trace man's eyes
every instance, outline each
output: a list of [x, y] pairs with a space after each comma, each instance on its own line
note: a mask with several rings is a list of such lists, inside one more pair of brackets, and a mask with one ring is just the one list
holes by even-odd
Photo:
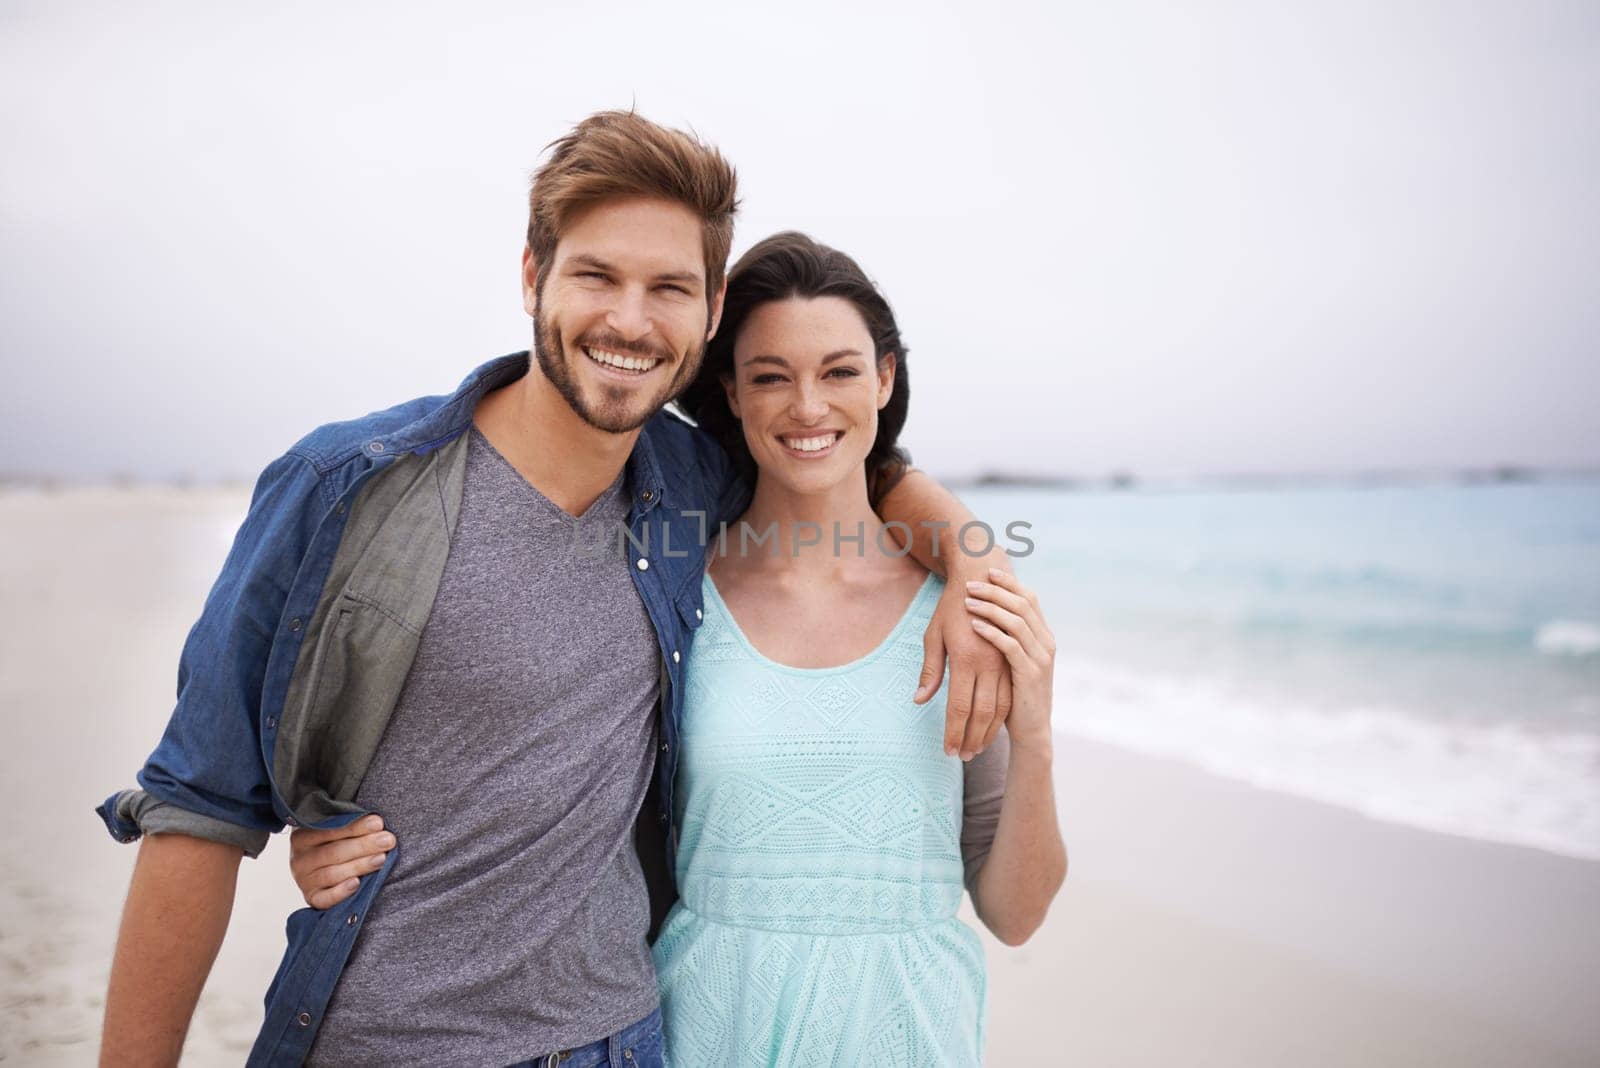
[[[602, 272], [589, 270], [575, 272], [574, 277], [608, 283], [612, 280], [610, 276]], [[682, 285], [674, 283], [663, 283], [655, 287], [659, 291], [665, 291], [684, 296], [692, 295], [689, 289]]]

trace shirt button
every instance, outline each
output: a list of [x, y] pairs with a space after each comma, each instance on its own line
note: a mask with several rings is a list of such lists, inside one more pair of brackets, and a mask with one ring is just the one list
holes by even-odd
[[653, 491], [649, 490], [642, 491], [641, 498], [646, 502], [650, 502], [654, 497]]
[[346, 924], [351, 927], [355, 926], [359, 919], [359, 914], [352, 913], [351, 915], [347, 917]]
[[701, 609], [696, 609], [695, 614], [697, 621], [703, 620], [703, 614]]
[[308, 1027], [311, 1021], [310, 1013], [302, 1012], [297, 1015], [296, 1020], [297, 1024], [301, 1027]]
[[342, 501], [336, 505], [336, 512], [341, 515], [344, 515], [347, 510], [347, 505]]
[[659, 821], [663, 824], [668, 823], [668, 816], [665, 812], [661, 812], [659, 816]]
[[648, 570], [649, 564], [648, 560], [644, 558], [640, 558], [637, 562], [637, 568], [642, 571]]
[[368, 450], [374, 454], [379, 454], [383, 452], [385, 448], [384, 444], [380, 441], [373, 441], [367, 446]]
[[268, 717], [265, 722], [265, 725], [269, 730], [275, 728], [277, 722], [275, 717]]
[[680, 651], [674, 650], [672, 654], [672, 659], [675, 664], [680, 662]]
[[661, 741], [659, 745], [660, 751], [664, 753], [668, 752], [670, 748], [668, 741]]
[[289, 625], [290, 632], [297, 632], [301, 630], [303, 626], [303, 619], [298, 617], [293, 619], [292, 619]]

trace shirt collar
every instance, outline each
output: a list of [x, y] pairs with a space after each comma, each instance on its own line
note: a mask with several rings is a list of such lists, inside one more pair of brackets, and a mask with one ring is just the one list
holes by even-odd
[[[527, 373], [530, 365], [530, 353], [525, 350], [492, 360], [473, 370], [443, 404], [380, 442], [372, 452], [401, 455], [407, 452], [428, 453], [451, 441], [469, 428], [478, 403], [485, 394], [519, 379]], [[626, 480], [634, 507], [644, 514], [660, 504], [675, 508], [675, 498], [662, 474], [656, 441], [658, 420], [671, 417], [656, 412], [642, 429], [628, 460]]]

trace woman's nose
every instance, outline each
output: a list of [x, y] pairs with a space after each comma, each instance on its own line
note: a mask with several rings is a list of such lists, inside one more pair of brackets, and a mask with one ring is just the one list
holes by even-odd
[[828, 414], [828, 404], [814, 386], [802, 383], [791, 405], [791, 415], [796, 421], [807, 424], [821, 421]]

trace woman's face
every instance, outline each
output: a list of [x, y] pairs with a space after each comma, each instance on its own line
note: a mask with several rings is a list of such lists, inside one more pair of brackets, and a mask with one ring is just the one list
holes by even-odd
[[895, 361], [892, 352], [878, 365], [870, 332], [855, 305], [839, 297], [792, 298], [760, 305], [747, 316], [734, 342], [734, 380], [723, 382], [733, 414], [741, 421], [746, 443], [763, 477], [775, 479], [791, 491], [821, 493], [851, 478], [865, 479], [864, 463], [877, 434], [878, 410], [886, 404], [892, 391]]

